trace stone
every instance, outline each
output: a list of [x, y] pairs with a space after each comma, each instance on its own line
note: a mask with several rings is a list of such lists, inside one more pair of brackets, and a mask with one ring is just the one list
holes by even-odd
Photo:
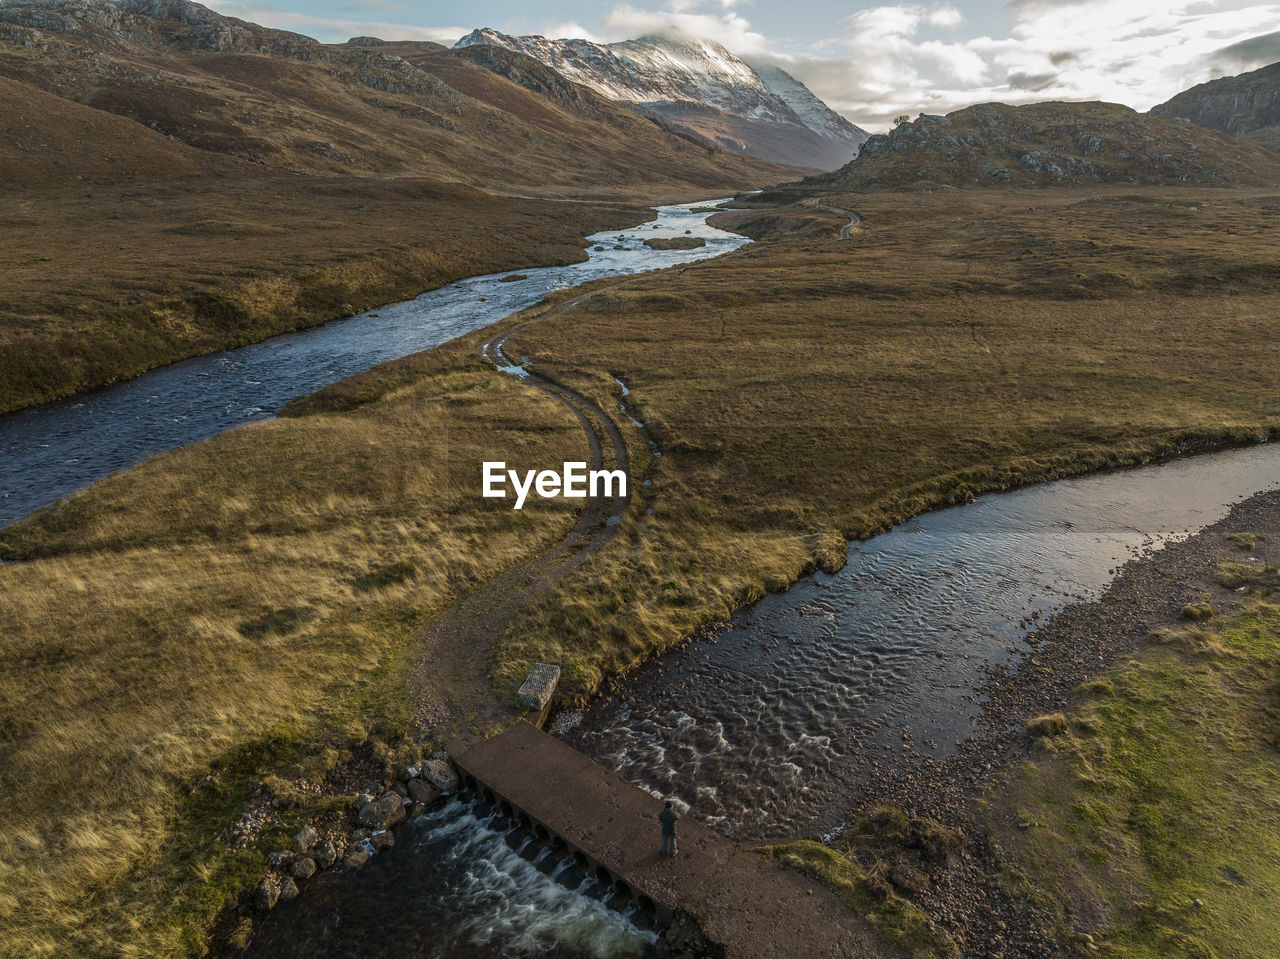
[[408, 808], [407, 819], [412, 820], [421, 816], [426, 810], [426, 805], [422, 803], [414, 803]]
[[369, 861], [370, 855], [365, 849], [358, 849], [349, 855], [344, 861], [346, 866], [353, 868], [359, 868], [365, 865]]
[[269, 865], [275, 868], [280, 868], [289, 865], [295, 858], [295, 853], [288, 851], [271, 851], [267, 857]]
[[392, 784], [390, 791], [394, 792], [402, 798], [409, 798], [409, 793], [405, 784], [398, 781]]
[[424, 779], [443, 793], [450, 794], [458, 790], [460, 783], [458, 775], [451, 764], [443, 760], [433, 759], [424, 764], [422, 774]]
[[539, 663], [533, 666], [517, 694], [520, 704], [527, 708], [540, 711], [546, 707], [555, 691], [560, 675], [559, 666]]
[[427, 804], [435, 800], [441, 795], [441, 791], [433, 785], [421, 779], [414, 778], [408, 781], [408, 792], [411, 799], [417, 804]]
[[398, 775], [398, 779], [402, 782], [407, 782], [417, 777], [420, 771], [420, 764], [414, 764], [402, 769]]
[[351, 838], [352, 843], [357, 844], [368, 838], [370, 834], [369, 830], [362, 828], [358, 828], [352, 831]]
[[325, 840], [317, 845], [314, 851], [317, 864], [322, 868], [329, 868], [338, 860], [338, 852], [331, 841]]
[[295, 898], [299, 895], [299, 889], [293, 878], [286, 876], [282, 881], [280, 887], [280, 900], [289, 901]]
[[305, 853], [316, 843], [319, 837], [315, 830], [309, 826], [304, 826], [297, 832], [293, 838], [295, 843], [300, 851]]
[[382, 831], [373, 834], [369, 840], [369, 844], [375, 852], [384, 850], [394, 845], [395, 841], [394, 835], [389, 831]]
[[253, 894], [253, 905], [255, 909], [265, 912], [272, 910], [279, 900], [281, 893], [281, 886], [280, 879], [274, 874], [269, 874], [260, 881]]
[[404, 819], [405, 815], [402, 798], [396, 792], [387, 792], [377, 799], [365, 805], [359, 812], [359, 820], [361, 824], [374, 831], [385, 829], [398, 823]]
[[360, 808], [365, 806], [374, 801], [376, 797], [368, 792], [358, 794], [356, 801], [357, 807]]
[[292, 876], [301, 879], [305, 879], [309, 878], [316, 872], [317, 866], [316, 861], [309, 857], [300, 857], [293, 862], [291, 868]]

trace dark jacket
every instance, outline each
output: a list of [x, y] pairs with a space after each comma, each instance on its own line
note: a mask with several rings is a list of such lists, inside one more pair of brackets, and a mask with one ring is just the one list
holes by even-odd
[[679, 814], [673, 809], [665, 809], [657, 815], [662, 827], [662, 835], [667, 836], [677, 836], [676, 823], [679, 818]]

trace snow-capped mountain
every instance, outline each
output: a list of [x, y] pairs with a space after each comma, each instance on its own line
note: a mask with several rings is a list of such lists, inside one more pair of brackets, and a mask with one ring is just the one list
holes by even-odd
[[651, 36], [604, 45], [580, 39], [551, 40], [538, 36], [514, 37], [484, 27], [457, 41], [457, 48], [484, 44], [503, 47], [542, 62], [573, 82], [579, 83], [613, 100], [635, 106], [726, 147], [775, 161], [816, 169], [830, 169], [849, 161], [869, 135], [831, 110], [798, 81], [777, 66], [758, 71], [716, 42], [685, 36]]

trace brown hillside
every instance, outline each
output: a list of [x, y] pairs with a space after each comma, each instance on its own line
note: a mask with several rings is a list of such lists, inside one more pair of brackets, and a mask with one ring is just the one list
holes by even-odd
[[[47, 93], [129, 120], [197, 151], [286, 171], [330, 175], [423, 176], [506, 190], [580, 195], [594, 186], [616, 193], [621, 184], [702, 191], [773, 181], [794, 172], [784, 167], [706, 150], [593, 96], [586, 111], [539, 97], [497, 76], [487, 85], [460, 77], [457, 61], [433, 62], [438, 45], [377, 43], [373, 37], [330, 47], [304, 37], [227, 18], [184, 0], [128, 0], [121, 8], [96, 0], [55, 0], [51, 3], [9, 3], [0, 8], [0, 76], [35, 87], [46, 96], [32, 96], [30, 123], [55, 127], [59, 112], [71, 109], [48, 99]], [[145, 164], [146, 175], [164, 176], [192, 172], [189, 153], [184, 164]], [[57, 183], [63, 172], [47, 167], [27, 178]], [[478, 96], [458, 91], [432, 69], [451, 75]]]
[[1172, 119], [1141, 114], [1118, 104], [1050, 102], [1017, 107], [990, 102], [941, 116], [923, 115], [867, 142], [857, 158], [836, 172], [805, 181], [804, 186], [830, 190], [853, 190], [1001, 185], [1046, 186], [1108, 183], [1228, 185], [1259, 185], [1280, 182], [1280, 159], [1260, 146]]
[[74, 181], [99, 182], [190, 175], [212, 167], [232, 165], [200, 154], [186, 145], [123, 118], [96, 110], [0, 75], [0, 163], [0, 182], [10, 189]]

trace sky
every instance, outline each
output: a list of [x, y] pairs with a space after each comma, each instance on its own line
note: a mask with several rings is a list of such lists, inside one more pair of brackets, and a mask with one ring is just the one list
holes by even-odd
[[981, 102], [1024, 103], [1051, 99], [1112, 101], [1145, 110], [1196, 83], [1249, 70], [1280, 60], [1280, 4], [1228, 0], [1040, 0], [880, 4], [816, 0], [520, 0], [463, 0], [453, 3], [376, 0], [204, 0], [219, 13], [337, 43], [359, 34], [391, 39], [425, 39], [451, 44], [473, 28], [487, 26], [506, 33], [612, 42], [656, 32], [679, 31], [713, 39], [752, 64], [776, 64], [796, 76], [829, 105], [872, 133], [887, 129], [895, 116], [946, 112]]

